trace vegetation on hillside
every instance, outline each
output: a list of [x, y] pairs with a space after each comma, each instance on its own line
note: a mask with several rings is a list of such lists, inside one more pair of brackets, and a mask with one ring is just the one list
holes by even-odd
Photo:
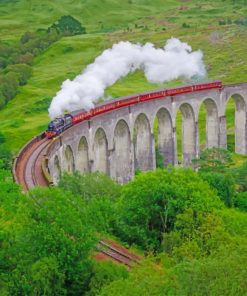
[[[82, 24], [87, 28], [87, 34], [72, 36], [64, 36], [53, 42], [32, 60], [32, 75], [29, 79], [27, 84], [20, 88], [14, 100], [10, 102], [0, 111], [1, 131], [8, 137], [6, 144], [14, 153], [34, 135], [45, 129], [49, 120], [47, 111], [50, 101], [59, 89], [62, 82], [67, 78], [72, 79], [104, 50], [120, 40], [128, 40], [134, 42], [153, 42], [157, 46], [163, 46], [165, 41], [172, 36], [177, 37], [191, 45], [194, 50], [199, 49], [203, 50], [206, 65], [208, 72], [208, 80], [219, 79], [226, 83], [242, 82], [247, 80], [245, 68], [246, 52], [246, 25], [240, 21], [246, 17], [246, 7], [244, 1], [198, 1], [188, 1], [184, 2], [172, 1], [165, 2], [160, 0], [151, 1], [123, 1], [119, 2], [108, 0], [102, 3], [97, 0], [87, 1], [32, 1], [11, 1], [1, 2], [0, 9], [1, 18], [0, 23], [1, 40], [5, 47], [12, 50], [16, 48], [20, 38], [28, 32], [41, 35], [65, 16], [69, 15]], [[129, 94], [182, 83], [188, 83], [188, 81], [177, 81], [161, 85], [152, 85], [145, 81], [144, 74], [140, 71], [131, 74], [114, 85], [107, 90], [107, 96], [116, 97]], [[228, 106], [230, 111], [227, 115], [229, 133], [233, 136], [234, 114], [234, 105], [232, 101]], [[200, 134], [203, 146], [205, 130], [204, 120], [199, 120]], [[32, 57], [24, 55], [19, 63]], [[227, 20], [227, 24], [223, 25], [218, 24], [220, 20]], [[230, 138], [232, 144], [234, 137]], [[188, 26], [182, 26], [185, 22]], [[205, 117], [205, 111], [201, 118]], [[181, 128], [177, 128], [178, 134]], [[56, 36], [57, 31], [52, 33]], [[42, 43], [47, 43], [46, 39]]]
[[[58, 188], [43, 189], [39, 188], [32, 190], [26, 195], [21, 194], [19, 187], [12, 182], [9, 172], [3, 169], [0, 170], [1, 206], [1, 235], [0, 239], [1, 249], [1, 295], [150, 295], [174, 295], [247, 295], [246, 284], [247, 208], [246, 182], [240, 176], [246, 169], [245, 163], [232, 178], [233, 171], [226, 166], [218, 172], [201, 170], [195, 172], [190, 169], [174, 168], [162, 169], [138, 174], [133, 181], [123, 186], [117, 184], [108, 177], [99, 173], [67, 175], [62, 176]], [[108, 262], [94, 262], [93, 255], [97, 240], [106, 236], [114, 237], [124, 245], [135, 247], [148, 256], [142, 260], [141, 264], [129, 272], [124, 267]]]

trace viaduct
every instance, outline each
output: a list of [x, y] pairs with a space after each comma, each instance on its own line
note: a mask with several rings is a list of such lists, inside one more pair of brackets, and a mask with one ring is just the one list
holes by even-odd
[[154, 124], [156, 117], [158, 124], [158, 148], [164, 159], [164, 165], [177, 164], [177, 137], [176, 116], [179, 109], [182, 114], [182, 161], [184, 166], [190, 165], [192, 160], [199, 155], [199, 138], [198, 119], [200, 107], [204, 104], [206, 111], [206, 147], [216, 147], [227, 148], [226, 117], [226, 107], [228, 100], [232, 97], [235, 102], [235, 152], [241, 154], [247, 154], [247, 83], [225, 85], [222, 89], [215, 89], [200, 91], [157, 99], [128, 106], [99, 115], [78, 124], [67, 130], [52, 142], [47, 152], [47, 169], [56, 185], [61, 172], [66, 171], [70, 173], [77, 170], [82, 173], [87, 172], [100, 171], [109, 175], [120, 183], [125, 183], [132, 179], [136, 170], [150, 170], [155, 169], [156, 163], [155, 155]]

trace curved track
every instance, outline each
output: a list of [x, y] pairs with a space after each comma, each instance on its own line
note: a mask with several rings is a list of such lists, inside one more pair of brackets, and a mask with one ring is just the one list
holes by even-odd
[[14, 164], [13, 172], [15, 180], [18, 183], [22, 186], [23, 191], [26, 191], [36, 186], [41, 186], [45, 187], [50, 185], [43, 174], [42, 167], [42, 160], [45, 154], [47, 149], [50, 142], [47, 138], [42, 138], [41, 136], [34, 139], [27, 144], [21, 151], [17, 157]]

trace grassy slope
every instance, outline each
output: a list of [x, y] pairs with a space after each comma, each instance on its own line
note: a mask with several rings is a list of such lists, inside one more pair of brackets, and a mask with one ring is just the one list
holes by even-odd
[[[21, 1], [0, 2], [0, 29], [1, 39], [10, 44], [19, 39], [20, 35], [26, 31], [41, 28], [46, 28], [62, 15], [70, 14], [77, 18], [87, 27], [88, 35], [82, 36], [66, 37], [55, 44], [35, 60], [33, 70], [33, 75], [26, 86], [22, 87], [19, 93], [0, 113], [1, 131], [8, 136], [8, 146], [15, 152], [28, 140], [34, 135], [45, 129], [48, 121], [47, 108], [51, 99], [59, 89], [62, 81], [68, 78], [72, 78], [77, 74], [100, 53], [115, 42], [122, 40], [128, 40], [136, 42], [153, 42], [158, 46], [163, 46], [164, 42], [172, 36], [177, 37], [191, 44], [194, 49], [203, 49], [209, 79], [221, 79], [224, 83], [247, 81], [246, 60], [246, 27], [233, 25], [219, 26], [219, 20], [230, 17], [233, 21], [247, 15], [247, 9], [243, 6], [232, 6], [231, 1], [225, 1], [223, 7], [221, 1], [202, 1], [199, 5], [197, 1], [156, 1], [133, 0], [133, 4], [129, 4], [128, 0], [124, 1], [104, 0], [106, 1], [88, 0], [83, 1], [71, 0], [40, 1], [36, 0], [19, 0]], [[115, 97], [150, 89], [154, 89], [161, 86], [147, 83], [142, 72], [137, 72], [119, 81], [107, 90], [107, 94]], [[234, 108], [232, 102], [228, 107], [228, 123], [229, 131], [233, 131]], [[202, 110], [202, 119], [200, 125], [201, 140], [203, 138], [205, 127]], [[182, 28], [183, 23], [189, 24], [191, 28]], [[169, 84], [174, 85], [182, 82], [177, 81]], [[178, 124], [180, 119], [178, 115]]]

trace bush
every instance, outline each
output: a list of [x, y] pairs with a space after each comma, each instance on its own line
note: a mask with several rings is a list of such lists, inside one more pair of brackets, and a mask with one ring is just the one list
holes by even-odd
[[235, 184], [234, 179], [231, 174], [224, 174], [213, 172], [201, 172], [200, 175], [203, 180], [209, 183], [209, 184], [212, 188], [216, 189], [218, 195], [225, 204], [226, 206], [231, 207], [233, 206], [233, 201], [235, 193]]
[[5, 75], [0, 77], [0, 90], [4, 96], [5, 97], [5, 101], [7, 102], [13, 98], [16, 95], [19, 83], [19, 77], [18, 73], [13, 72], [9, 72]]
[[247, 160], [241, 167], [235, 170], [234, 169], [234, 174], [236, 182], [240, 187], [240, 190], [245, 191], [247, 191]]
[[82, 27], [81, 23], [73, 17], [69, 15], [65, 16], [63, 16], [54, 24], [48, 29], [48, 32], [55, 29], [60, 33], [64, 35], [71, 35], [86, 34], [86, 32], [85, 27]]
[[84, 201], [89, 201], [93, 198], [108, 197], [113, 200], [120, 196], [121, 186], [115, 182], [108, 176], [102, 173], [97, 172], [93, 173], [88, 173], [81, 175], [78, 171], [74, 175], [70, 175], [66, 173], [62, 176], [59, 182], [59, 186], [65, 190], [72, 192], [74, 194], [82, 197]]
[[235, 207], [237, 207], [241, 210], [245, 212], [247, 212], [247, 192], [241, 192], [236, 195], [234, 203]]
[[23, 64], [17, 64], [9, 66], [6, 69], [6, 71], [12, 73], [10, 72], [17, 73], [19, 77], [19, 85], [23, 85], [26, 84], [27, 80], [31, 77], [32, 72], [32, 68], [30, 66]]

